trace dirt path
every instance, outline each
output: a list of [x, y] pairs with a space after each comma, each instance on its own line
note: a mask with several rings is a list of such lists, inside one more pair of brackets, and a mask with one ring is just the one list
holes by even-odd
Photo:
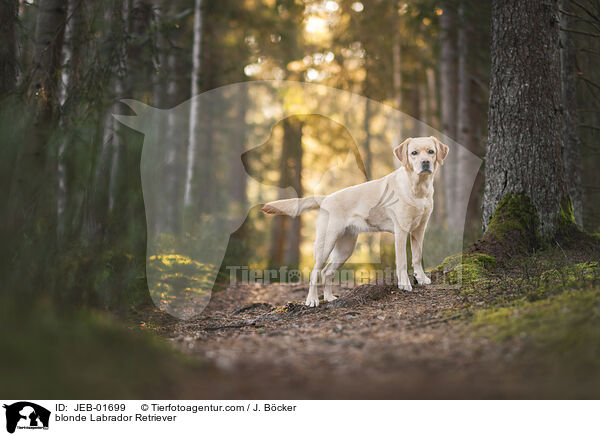
[[307, 308], [301, 304], [306, 294], [306, 287], [275, 285], [262, 286], [237, 286], [214, 294], [210, 304], [198, 320], [173, 324], [163, 331], [178, 347], [213, 364], [219, 369], [211, 383], [200, 390], [191, 389], [191, 396], [209, 398], [505, 398], [544, 396], [544, 385], [533, 367], [517, 360], [518, 346], [508, 347], [473, 335], [460, 318], [462, 299], [454, 290], [417, 288], [415, 292], [394, 291], [388, 287], [347, 289], [339, 290], [340, 299], [333, 303], [322, 304], [317, 308]]

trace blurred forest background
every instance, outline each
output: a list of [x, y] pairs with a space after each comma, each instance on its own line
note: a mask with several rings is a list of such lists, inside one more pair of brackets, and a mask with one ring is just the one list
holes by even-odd
[[[463, 0], [398, 2], [394, 1], [200, 1], [31, 1], [2, 0], [2, 71], [1, 105], [3, 213], [2, 247], [7, 288], [21, 296], [37, 292], [43, 282], [44, 293], [108, 308], [136, 302], [146, 295], [144, 275], [146, 226], [139, 168], [143, 136], [112, 119], [112, 113], [132, 113], [119, 99], [135, 99], [161, 109], [172, 108], [202, 92], [241, 81], [283, 79], [317, 83], [349, 91], [392, 106], [442, 132], [482, 158], [485, 153], [490, 74], [490, 3]], [[569, 67], [577, 74], [577, 144], [582, 156], [574, 156], [572, 196], [578, 222], [591, 232], [600, 230], [599, 191], [596, 174], [599, 90], [595, 3], [574, 3], [565, 15], [569, 28], [563, 32], [571, 51]], [[300, 195], [331, 167], [333, 158], [356, 146], [344, 131], [320, 116], [294, 117], [276, 126], [267, 151], [250, 160], [250, 168], [267, 184], [293, 187]], [[170, 171], [187, 176], [165, 188], [165, 198], [180, 198], [188, 211], [214, 212], [206, 208], [219, 196], [229, 196], [244, 204], [256, 205], [264, 198], [249, 188], [243, 175], [237, 184], [210, 185], [203, 193], [190, 190], [219, 169], [221, 156], [238, 156], [245, 150], [245, 137], [227, 149], [216, 147], [210, 135], [212, 123], [236, 125], [236, 120], [245, 119], [248, 103], [241, 97], [227, 119], [213, 119], [200, 126], [172, 122], [162, 127], [164, 140], [191, 147], [198, 141], [190, 132], [201, 134], [206, 160], [169, 159]], [[311, 265], [312, 216], [302, 217], [306, 225], [283, 216], [270, 221], [254, 210], [244, 228], [234, 236], [225, 263], [265, 267]], [[456, 231], [465, 225], [465, 247], [481, 235], [482, 174], [473, 188], [465, 224], [454, 207], [458, 190], [467, 192], [471, 187], [460, 187], [460, 162], [444, 173], [437, 205], [448, 228]], [[385, 137], [385, 130], [367, 103], [359, 111], [361, 118], [347, 121], [362, 126], [365, 181], [394, 170], [393, 156], [373, 150]], [[156, 226], [167, 233], [177, 230], [173, 211], [166, 210]], [[328, 184], [325, 194], [355, 183], [350, 177]], [[362, 251], [371, 250], [374, 242], [365, 235]], [[458, 149], [448, 159], [461, 159]], [[177, 155], [186, 159], [186, 149]]]
[[[3, 63], [2, 116], [4, 204], [3, 237], [9, 289], [21, 296], [38, 292], [42, 282], [45, 294], [109, 309], [137, 302], [147, 294], [144, 277], [146, 226], [139, 168], [143, 136], [114, 120], [112, 113], [132, 114], [118, 99], [134, 99], [161, 109], [173, 108], [197, 94], [235, 82], [278, 79], [305, 81], [347, 90], [392, 106], [459, 141], [479, 156], [484, 154], [489, 75], [489, 7], [479, 2], [444, 2], [249, 1], [157, 2], [141, 1], [91, 2], [75, 1], [3, 2]], [[334, 160], [357, 147], [344, 129], [319, 116], [293, 117], [277, 125], [264, 152], [247, 158], [249, 169], [267, 184], [293, 187], [300, 195], [334, 165]], [[185, 149], [168, 163], [172, 172], [187, 175], [164, 190], [165, 198], [181, 198], [187, 212], [215, 213], [209, 206], [219, 196], [231, 196], [243, 204], [255, 205], [265, 198], [247, 186], [243, 175], [238, 184], [204, 185], [202, 179], [220, 171], [219, 162], [223, 156], [239, 156], [245, 147], [244, 137], [229, 148], [218, 147], [211, 136], [215, 123], [234, 125], [250, 108], [241, 98], [228, 119], [212, 118], [199, 127], [178, 120], [163, 126], [164, 138], [187, 148], [201, 142], [205, 159], [189, 160]], [[234, 235], [225, 263], [266, 267], [311, 265], [312, 217], [307, 215], [302, 233], [299, 219], [263, 217], [255, 208], [241, 231]], [[348, 176], [329, 181], [323, 194], [384, 175], [395, 169], [391, 146], [375, 109], [366, 104], [350, 122], [361, 127], [365, 158], [362, 181]], [[481, 233], [481, 178], [474, 190], [466, 224], [469, 242]], [[460, 230], [460, 211], [452, 211], [454, 192], [449, 188], [438, 205], [452, 229]], [[159, 231], [174, 232], [178, 221], [165, 206], [164, 216], [155, 221]], [[444, 186], [458, 186], [458, 174], [445, 174]], [[365, 235], [362, 252], [370, 250], [373, 242]], [[194, 185], [203, 186], [203, 192], [192, 191]], [[26, 265], [27, 274], [16, 273]]]
[[[490, 84], [491, 3], [471, 0], [239, 0], [97, 0], [0, 0], [0, 183], [1, 189], [0, 266], [5, 301], [93, 307], [119, 313], [150, 303], [146, 281], [146, 222], [140, 177], [143, 135], [122, 125], [111, 114], [134, 114], [120, 99], [133, 99], [161, 109], [173, 108], [200, 93], [233, 83], [257, 80], [290, 80], [311, 82], [350, 91], [391, 106], [440, 131], [483, 159], [486, 149]], [[565, 153], [568, 183], [577, 222], [589, 233], [600, 232], [600, 184], [596, 168], [600, 163], [600, 4], [594, 0], [573, 0], [561, 2], [561, 55], [563, 71], [576, 77], [571, 154]], [[319, 116], [291, 117], [275, 127], [266, 152], [247, 159], [248, 168], [270, 186], [292, 186], [300, 195], [330, 168], [332, 159], [353, 147], [343, 128]], [[233, 196], [243, 205], [255, 205], [265, 198], [240, 179], [239, 183], [215, 185], [201, 193], [194, 190], [204, 176], [220, 172], [218, 161], [244, 151], [245, 137], [229, 149], [216, 148], [210, 122], [202, 126], [166, 122], [163, 138], [179, 138], [179, 143], [192, 148], [201, 134], [203, 151], [213, 158], [193, 161], [163, 157], [170, 173], [186, 174], [185, 183], [171, 183], [161, 195], [181, 199], [186, 213], [205, 212], [216, 196]], [[254, 207], [242, 229], [233, 236], [224, 264], [271, 266], [311, 264], [311, 219], [265, 218]], [[458, 222], [453, 205], [461, 187], [460, 172], [443, 172], [438, 197], [444, 227], [465, 229], [465, 247], [481, 236], [484, 166], [471, 193], [466, 222]], [[360, 118], [347, 121], [362, 128], [365, 179], [381, 176], [394, 169], [392, 154], [368, 145], [382, 143], [386, 130], [368, 104], [358, 110]], [[234, 127], [250, 109], [243, 95], [225, 118], [210, 121]], [[175, 232], [178, 220], [167, 209], [155, 224], [159, 232]], [[348, 178], [328, 185], [330, 192], [348, 185]], [[370, 250], [375, 242], [366, 236], [362, 250]], [[451, 155], [460, 169], [460, 152]]]

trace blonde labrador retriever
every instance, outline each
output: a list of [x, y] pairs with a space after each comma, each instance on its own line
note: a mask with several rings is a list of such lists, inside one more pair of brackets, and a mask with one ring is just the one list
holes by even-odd
[[[261, 210], [267, 214], [281, 214], [295, 217], [307, 211], [319, 209], [314, 247], [314, 267], [312, 271], [306, 305], [312, 307], [319, 306], [317, 286], [320, 274], [324, 283], [324, 299], [329, 302], [336, 299], [332, 292], [332, 283], [335, 273], [347, 260], [354, 250], [358, 234], [364, 232], [392, 232], [395, 236], [396, 270], [399, 289], [410, 291], [412, 287], [407, 270], [406, 242], [410, 233], [413, 271], [418, 284], [430, 284], [431, 280], [426, 275], [422, 266], [422, 250], [425, 231], [433, 208], [433, 182], [435, 173], [448, 154], [448, 147], [433, 136], [407, 139], [394, 149], [394, 154], [402, 164], [398, 169], [382, 178], [346, 188], [326, 196], [314, 196], [282, 200], [267, 203]], [[324, 266], [330, 255], [332, 260]]]

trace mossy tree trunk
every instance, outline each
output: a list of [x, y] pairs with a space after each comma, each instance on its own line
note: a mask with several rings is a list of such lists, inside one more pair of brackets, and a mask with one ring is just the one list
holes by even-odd
[[502, 198], [525, 195], [530, 200], [537, 216], [537, 232], [542, 239], [549, 240], [555, 237], [560, 228], [561, 208], [569, 203], [565, 180], [561, 150], [564, 128], [561, 106], [561, 70], [559, 44], [559, 13], [558, 0], [494, 0], [492, 10], [491, 79], [488, 127], [488, 148], [486, 156], [486, 180], [483, 207], [484, 230], [488, 226]]

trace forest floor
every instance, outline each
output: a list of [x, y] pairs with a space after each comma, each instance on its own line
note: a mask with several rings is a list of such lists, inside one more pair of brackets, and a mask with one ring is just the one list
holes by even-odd
[[[600, 322], [600, 288], [598, 284], [598, 263], [590, 263], [587, 255], [568, 253], [568, 266], [558, 266], [546, 257], [532, 261], [507, 275], [508, 265], [493, 279], [480, 279], [470, 290], [441, 285], [415, 286], [412, 292], [400, 291], [391, 286], [373, 285], [337, 289], [338, 300], [311, 308], [303, 306], [307, 286], [277, 285], [236, 285], [214, 293], [210, 303], [200, 317], [190, 321], [177, 321], [156, 311], [146, 318], [146, 327], [169, 339], [178, 348], [214, 368], [210, 376], [190, 381], [178, 396], [193, 398], [286, 399], [375, 398], [595, 398], [600, 395]], [[542, 268], [532, 273], [532, 263]]]

